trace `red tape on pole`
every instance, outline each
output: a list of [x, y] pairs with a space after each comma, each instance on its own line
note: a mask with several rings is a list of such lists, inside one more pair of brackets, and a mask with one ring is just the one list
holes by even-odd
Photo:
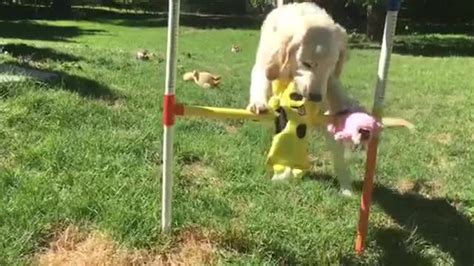
[[166, 126], [173, 126], [175, 123], [175, 97], [174, 93], [169, 95], [164, 95], [163, 108], [163, 124]]

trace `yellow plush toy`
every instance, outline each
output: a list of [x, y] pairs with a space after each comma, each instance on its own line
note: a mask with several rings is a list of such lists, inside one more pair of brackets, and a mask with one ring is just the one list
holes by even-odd
[[276, 121], [276, 134], [273, 139], [266, 163], [267, 167], [273, 175], [272, 180], [285, 180], [302, 177], [304, 173], [310, 169], [309, 153], [308, 152], [309, 147], [308, 138], [309, 130], [319, 124], [325, 123], [325, 119], [319, 102], [315, 102], [307, 100], [296, 90], [293, 82], [280, 80], [277, 80], [272, 82], [273, 95], [269, 102], [270, 108], [278, 114]]

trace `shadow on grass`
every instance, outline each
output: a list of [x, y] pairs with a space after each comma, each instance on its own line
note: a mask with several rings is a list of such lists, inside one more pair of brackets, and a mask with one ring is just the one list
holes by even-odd
[[[9, 72], [9, 69], [15, 69], [18, 75], [26, 75], [34, 78], [38, 75], [29, 75], [29, 72], [34, 73], [43, 73], [50, 76], [46, 79], [41, 81], [54, 87], [77, 93], [81, 96], [87, 98], [102, 100], [112, 103], [120, 97], [120, 96], [107, 86], [94, 80], [88, 78], [59, 71], [52, 71], [34, 68], [30, 66], [22, 64], [10, 64], [12, 68], [1, 68], [0, 75], [4, 71]], [[21, 72], [17, 70], [21, 68]], [[11, 74], [9, 73], [3, 73], [4, 74]]]
[[[211, 28], [220, 29], [225, 28], [248, 29], [258, 29], [262, 22], [262, 18], [258, 16], [253, 17], [247, 16], [218, 15], [213, 15], [193, 14], [185, 13], [180, 15], [180, 25], [189, 27], [202, 28]], [[159, 18], [147, 18], [131, 19], [115, 21], [111, 20], [110, 23], [123, 26], [134, 27], [167, 27], [167, 17], [161, 14]], [[102, 20], [102, 22], [107, 22], [107, 20]]]
[[65, 89], [65, 90], [78, 93], [82, 97], [94, 99], [98, 99], [113, 103], [117, 100], [120, 96], [107, 86], [97, 81], [88, 78], [75, 75], [71, 75], [63, 72], [55, 72], [58, 73], [61, 79], [61, 88]]
[[[474, 243], [474, 236], [473, 238], [474, 227], [467, 217], [457, 211], [454, 207], [450, 205], [447, 199], [440, 198], [436, 199], [429, 199], [417, 194], [400, 194], [397, 192], [380, 185], [377, 185], [374, 190], [373, 197], [374, 203], [379, 205], [390, 217], [407, 230], [414, 231], [424, 240], [450, 254], [455, 261], [457, 265], [473, 265], [474, 261], [472, 250]], [[418, 254], [414, 254], [408, 250], [404, 242], [410, 237], [407, 233], [395, 230], [380, 230], [376, 232], [377, 241], [384, 249], [384, 260], [387, 264], [398, 265], [403, 265], [403, 262], [411, 262], [417, 265], [424, 260]], [[360, 189], [362, 185], [360, 182], [357, 185]]]
[[[375, 230], [375, 236], [377, 243], [384, 251], [382, 260], [384, 265], [429, 265], [431, 261], [412, 250], [407, 247], [408, 242], [411, 237], [409, 231], [413, 231], [424, 240], [446, 252], [453, 258], [457, 265], [474, 265], [474, 259], [472, 249], [474, 246], [474, 226], [465, 215], [459, 212], [444, 198], [429, 199], [417, 194], [402, 194], [380, 185], [376, 185], [373, 194], [373, 203], [378, 205], [394, 220], [406, 230], [388, 228], [380, 229], [374, 228], [369, 230]], [[314, 181], [318, 181], [329, 184], [332, 187], [339, 187], [338, 183], [336, 179], [330, 175], [317, 173], [311, 173], [307, 178]], [[362, 182], [356, 182], [355, 186], [358, 190], [362, 190]]]
[[16, 58], [24, 58], [28, 60], [39, 61], [47, 60], [51, 60], [65, 62], [65, 61], [70, 62], [75, 62], [80, 60], [81, 58], [77, 56], [64, 53], [55, 50], [50, 48], [42, 48], [20, 43], [9, 43], [4, 45], [0, 45], [0, 52], [7, 52], [12, 56]]
[[103, 30], [91, 29], [84, 29], [74, 26], [59, 26], [49, 25], [32, 21], [0, 21], [0, 36], [3, 38], [9, 38], [31, 40], [56, 41], [73, 42], [69, 39], [83, 35], [89, 35], [103, 33]]
[[406, 248], [407, 243], [407, 239], [410, 239], [410, 234], [407, 232], [399, 229], [391, 228], [385, 228], [381, 229], [375, 229], [375, 238], [377, 243], [383, 251], [381, 261], [383, 261], [383, 265], [431, 265], [432, 261], [427, 258], [422, 256], [414, 251], [410, 250]]
[[[130, 27], [167, 27], [167, 15], [165, 12], [152, 14], [138, 13], [122, 13], [112, 10], [77, 7], [73, 7], [73, 14], [75, 19], [88, 20], [97, 22]], [[251, 29], [258, 29], [263, 21], [263, 17], [258, 15], [254, 16], [222, 15], [210, 15], [187, 13], [180, 13], [180, 25], [184, 26], [200, 28], [228, 28]], [[7, 19], [49, 19], [49, 8], [40, 7], [37, 11], [33, 7], [0, 5], [0, 18]], [[65, 36], [62, 39], [70, 38], [82, 34], [93, 34], [98, 32], [92, 31], [81, 32], [79, 28], [69, 27], [68, 31], [65, 29], [58, 29], [60, 34], [54, 36]], [[11, 22], [11, 24], [0, 24], [0, 34], [3, 35], [4, 27], [15, 25]], [[34, 40], [34, 36], [27, 36]]]

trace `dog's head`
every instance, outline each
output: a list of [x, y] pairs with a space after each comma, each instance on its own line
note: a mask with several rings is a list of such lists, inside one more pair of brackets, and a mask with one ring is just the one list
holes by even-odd
[[346, 58], [347, 36], [346, 31], [339, 25], [331, 21], [310, 18], [303, 21], [291, 35], [289, 35], [282, 40], [278, 50], [275, 52], [271, 62], [267, 67], [266, 72], [268, 80], [281, 79], [294, 79], [298, 89], [305, 97], [318, 101], [322, 99], [326, 93], [328, 80], [331, 75], [339, 77], [342, 71]]

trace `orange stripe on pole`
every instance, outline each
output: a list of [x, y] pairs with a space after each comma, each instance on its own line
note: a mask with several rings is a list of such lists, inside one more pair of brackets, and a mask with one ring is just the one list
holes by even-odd
[[357, 232], [355, 249], [358, 254], [362, 254], [364, 251], [364, 245], [365, 241], [368, 231], [368, 226], [370, 210], [372, 199], [372, 195], [374, 180], [375, 173], [376, 169], [378, 138], [378, 136], [372, 139], [369, 143], [367, 153], [367, 159], [366, 164], [364, 181], [363, 188], [363, 193], [361, 198], [361, 202]]

